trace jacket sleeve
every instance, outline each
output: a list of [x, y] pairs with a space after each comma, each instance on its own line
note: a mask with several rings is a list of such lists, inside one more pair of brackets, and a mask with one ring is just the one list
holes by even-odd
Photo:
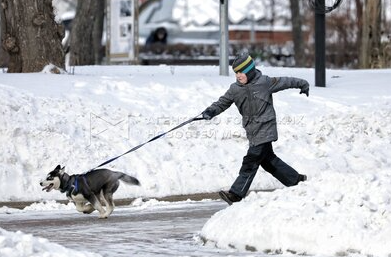
[[268, 77], [269, 81], [269, 88], [271, 92], [272, 93], [291, 88], [295, 88], [303, 90], [305, 90], [309, 88], [309, 84], [306, 80], [293, 77]]
[[232, 89], [232, 87], [229, 87], [231, 88], [227, 90], [225, 94], [220, 97], [217, 102], [212, 103], [212, 105], [205, 109], [207, 110], [204, 111], [208, 111], [212, 116], [213, 117], [218, 115], [230, 107], [234, 101]]

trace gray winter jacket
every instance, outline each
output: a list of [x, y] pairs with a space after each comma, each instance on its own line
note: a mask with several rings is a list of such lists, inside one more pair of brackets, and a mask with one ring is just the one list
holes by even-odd
[[255, 146], [264, 143], [275, 141], [278, 139], [276, 116], [273, 104], [272, 94], [279, 91], [290, 88], [308, 89], [309, 85], [307, 81], [302, 79], [291, 77], [270, 77], [262, 75], [261, 71], [257, 70], [255, 78], [245, 85], [236, 82], [231, 85], [227, 92], [209, 107], [206, 110], [214, 116], [218, 115], [230, 107], [234, 102], [242, 116], [242, 125], [246, 132], [247, 137], [251, 146]]

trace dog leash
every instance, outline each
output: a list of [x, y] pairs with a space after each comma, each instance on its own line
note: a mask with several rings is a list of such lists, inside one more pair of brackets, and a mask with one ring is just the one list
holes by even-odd
[[160, 138], [169, 133], [186, 125], [194, 121], [203, 120], [205, 119], [201, 117], [198, 117], [202, 114], [199, 114], [199, 115], [184, 122], [165, 132], [158, 135], [143, 143], [139, 145], [134, 147], [126, 152], [122, 154], [112, 158], [104, 162], [92, 169], [90, 171], [94, 170], [100, 167], [110, 163], [119, 158], [131, 152], [135, 151], [145, 145]]

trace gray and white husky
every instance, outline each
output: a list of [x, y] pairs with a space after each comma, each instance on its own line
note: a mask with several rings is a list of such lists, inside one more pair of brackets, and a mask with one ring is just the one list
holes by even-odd
[[[61, 192], [66, 194], [69, 200], [73, 201], [76, 206], [77, 211], [89, 214], [95, 210], [99, 211], [99, 218], [106, 218], [113, 212], [114, 208], [113, 194], [119, 188], [119, 180], [131, 185], [140, 185], [139, 181], [135, 178], [124, 173], [107, 169], [98, 169], [90, 171], [84, 174], [72, 175], [68, 175], [64, 170], [65, 167], [58, 166], [53, 171], [49, 172], [45, 180], [41, 181], [40, 184], [43, 188], [42, 190], [49, 192], [53, 189], [60, 190]], [[104, 209], [102, 205], [105, 205], [106, 209]]]

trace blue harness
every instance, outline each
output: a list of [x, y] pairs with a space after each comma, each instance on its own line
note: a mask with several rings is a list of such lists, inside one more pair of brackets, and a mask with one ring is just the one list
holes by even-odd
[[75, 180], [72, 186], [73, 189], [72, 190], [70, 193], [74, 195], [78, 194], [79, 190], [79, 177], [82, 177], [86, 185], [88, 185], [88, 184], [84, 175], [76, 175], [75, 178]]

